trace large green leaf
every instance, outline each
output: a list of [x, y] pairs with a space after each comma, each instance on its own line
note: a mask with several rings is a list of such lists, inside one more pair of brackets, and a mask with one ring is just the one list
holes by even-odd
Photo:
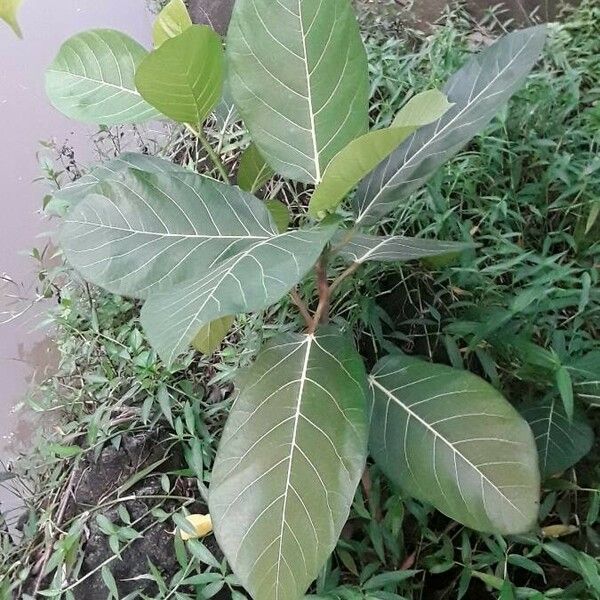
[[537, 452], [532, 433], [526, 422], [506, 400], [491, 386], [471, 373], [401, 355], [391, 355], [377, 364], [370, 379], [373, 395], [373, 411], [370, 442], [373, 456], [387, 475], [410, 494], [432, 504], [444, 514], [474, 529], [505, 534], [521, 533], [533, 528], [537, 518], [540, 484]]
[[237, 176], [237, 183], [243, 189], [252, 193], [256, 192], [272, 178], [274, 174], [273, 170], [266, 162], [255, 144], [251, 144], [243, 153], [240, 160], [240, 164]]
[[600, 406], [600, 350], [592, 350], [569, 364], [568, 368], [575, 383], [574, 388], [579, 398], [595, 406]]
[[368, 125], [368, 105], [369, 87], [366, 55], [350, 0], [237, 0], [228, 33], [227, 48], [232, 93], [240, 114], [262, 154], [275, 171], [289, 178], [308, 183], [318, 183], [331, 159], [352, 140], [366, 132]]
[[264, 204], [252, 195], [194, 173], [152, 174], [128, 168], [95, 185], [94, 192], [78, 203], [66, 216], [60, 235], [61, 245], [69, 262], [89, 280], [115, 293], [142, 298], [158, 288], [172, 285], [189, 278], [200, 279], [208, 275], [216, 264], [260, 241], [268, 241], [276, 235], [277, 231]]
[[571, 421], [568, 417], [560, 399], [553, 399], [546, 402], [525, 408], [522, 413], [529, 423], [533, 431], [537, 445], [540, 458], [540, 468], [544, 476], [549, 477], [562, 472], [571, 467], [588, 454], [594, 443], [594, 433], [584, 415], [576, 410]]
[[341, 255], [348, 260], [360, 263], [371, 261], [382, 261], [386, 262], [407, 261], [428, 257], [457, 253], [473, 247], [473, 244], [457, 242], [447, 242], [401, 236], [391, 236], [381, 237], [362, 234], [357, 234], [339, 251]]
[[7, 23], [18, 37], [22, 37], [22, 32], [18, 22], [18, 11], [23, 0], [0, 0], [0, 18]]
[[223, 87], [223, 52], [221, 38], [209, 26], [192, 26], [179, 35], [166, 41], [158, 48], [145, 57], [138, 67], [135, 79], [136, 86], [143, 98], [162, 113], [176, 121], [200, 126], [220, 100]]
[[166, 40], [176, 37], [192, 26], [192, 22], [184, 0], [171, 0], [166, 4], [157, 17], [153, 26], [153, 39], [155, 47], [160, 47]]
[[365, 402], [366, 376], [362, 361], [349, 340], [329, 328], [316, 336], [287, 334], [273, 340], [242, 379], [238, 397], [231, 411], [219, 448], [211, 480], [209, 506], [217, 538], [235, 573], [254, 598], [262, 600], [299, 600], [333, 550], [348, 516], [356, 488], [364, 468], [368, 428]]
[[405, 142], [385, 161], [363, 181], [354, 199], [354, 208], [358, 223], [365, 226], [374, 224], [429, 179], [441, 165], [463, 148], [466, 143], [485, 127], [499, 110], [522, 85], [539, 56], [546, 38], [546, 26], [538, 26], [508, 34], [493, 45], [474, 57], [449, 80], [444, 90], [449, 101], [455, 105], [438, 121], [419, 130]]
[[51, 200], [46, 207], [46, 213], [62, 216], [73, 206], [85, 198], [99, 182], [112, 177], [117, 173], [131, 168], [152, 173], [191, 173], [187, 169], [171, 162], [154, 156], [143, 154], [126, 152], [117, 157], [95, 166], [76, 181], [55, 192]]
[[309, 204], [309, 212], [314, 218], [322, 217], [328, 211], [335, 210], [346, 195], [403, 141], [420, 127], [437, 120], [452, 106], [448, 102], [445, 95], [437, 90], [429, 90], [413, 97], [398, 114], [390, 128], [370, 132], [352, 141], [334, 157], [325, 170], [322, 181], [316, 188]]
[[257, 242], [241, 253], [218, 265], [211, 273], [198, 276], [189, 281], [153, 294], [149, 297], [142, 310], [142, 322], [151, 343], [165, 361], [170, 364], [185, 351], [200, 329], [207, 324], [223, 316], [262, 310], [280, 299], [299, 282], [314, 264], [336, 229], [337, 225], [309, 230], [295, 230]]
[[157, 117], [158, 113], [141, 97], [135, 86], [135, 70], [147, 54], [146, 50], [135, 40], [117, 31], [104, 29], [83, 32], [72, 37], [63, 44], [57, 56], [48, 69], [46, 75], [46, 92], [51, 102], [57, 109], [73, 119], [111, 126], [126, 123], [135, 123]]

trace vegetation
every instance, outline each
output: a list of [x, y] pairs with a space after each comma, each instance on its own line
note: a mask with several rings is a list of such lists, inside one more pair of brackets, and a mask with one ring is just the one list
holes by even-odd
[[[597, 137], [593, 116], [598, 85], [596, 7], [588, 4], [552, 33], [543, 64], [508, 109], [426, 184], [379, 221], [378, 234], [438, 237], [464, 245], [475, 240], [481, 247], [442, 259], [425, 257], [420, 264], [366, 263], [350, 278], [341, 258], [329, 260], [329, 280], [336, 281], [330, 308], [333, 323], [355, 337], [369, 366], [387, 354], [377, 368], [427, 369], [421, 380], [438, 368], [399, 354], [397, 348], [452, 364], [458, 372], [440, 367], [440, 378], [452, 372], [450, 384], [480, 390], [496, 407], [508, 407], [494, 389], [500, 389], [536, 425], [549, 424], [537, 432], [543, 475], [565, 474], [547, 480], [539, 520], [541, 528], [518, 536], [476, 533], [434, 511], [430, 504], [477, 529], [502, 531], [498, 512], [456, 513], [435, 494], [435, 486], [419, 487], [433, 473], [422, 467], [415, 478], [387, 463], [389, 448], [377, 446], [386, 438], [376, 435], [371, 450], [376, 462], [365, 471], [336, 551], [318, 577], [313, 592], [327, 598], [499, 597], [504, 598], [598, 598], [597, 474], [593, 457], [577, 475], [571, 468], [591, 447], [591, 432], [584, 416], [597, 401], [597, 331], [598, 325], [595, 148]], [[60, 444], [49, 443], [39, 460], [51, 459], [50, 474], [33, 496], [29, 522], [19, 556], [46, 557], [37, 580], [48, 595], [69, 597], [86, 570], [81, 560], [87, 522], [96, 520], [118, 550], [135, 541], [135, 524], [123, 514], [108, 524], [101, 517], [106, 504], [66, 521], [60, 510], [83, 452], [121, 443], [128, 434], [159, 425], [168, 456], [182, 448], [186, 466], [166, 472], [157, 464], [139, 478], [158, 477], [165, 488], [159, 505], [148, 507], [157, 520], [171, 519], [185, 529], [179, 512], [161, 507], [174, 499], [184, 512], [209, 487], [217, 442], [231, 400], [216, 390], [245, 367], [247, 379], [277, 350], [257, 352], [270, 339], [292, 334], [303, 322], [296, 309], [299, 303], [313, 328], [323, 297], [308, 301], [315, 280], [309, 276], [294, 295], [256, 316], [238, 316], [225, 344], [211, 357], [188, 351], [172, 365], [164, 364], [145, 340], [138, 318], [138, 303], [72, 283], [63, 285], [57, 322], [61, 329], [62, 372], [48, 384], [43, 394], [68, 417]], [[458, 12], [434, 36], [415, 49], [407, 40], [387, 40], [374, 31], [367, 40], [372, 85], [371, 118], [374, 129], [393, 137], [388, 127], [412, 90], [438, 87], [463, 63], [468, 41], [468, 24]], [[180, 569], [165, 580], [156, 564], [148, 573], [159, 585], [155, 597], [208, 597], [239, 582], [200, 542], [175, 540]], [[259, 195], [290, 205], [295, 225], [306, 219], [305, 207], [320, 191], [274, 178]], [[212, 174], [229, 173], [246, 138], [237, 124], [225, 133], [211, 119], [204, 140], [226, 160]], [[15, 591], [39, 565], [9, 561], [5, 567]], [[54, 210], [90, 201], [75, 198], [87, 180], [54, 196]], [[135, 476], [102, 502], [124, 503], [124, 493], [137, 483]], [[242, 160], [246, 167], [261, 166], [255, 146]], [[407, 419], [398, 413], [394, 442], [407, 430]], [[196, 129], [179, 154], [187, 167]], [[126, 154], [120, 161], [158, 165], [162, 163]], [[108, 563], [99, 569], [109, 590], [114, 588]], [[199, 486], [179, 497], [181, 477]], [[96, 187], [106, 199], [116, 184], [105, 181]], [[308, 208], [318, 219], [329, 206], [314, 208], [313, 199]], [[208, 157], [201, 151], [191, 162], [206, 166]], [[214, 346], [210, 331], [196, 340]], [[439, 96], [429, 96], [428, 101], [446, 110]], [[262, 189], [264, 177], [245, 177]], [[351, 212], [341, 211], [346, 226], [353, 223]], [[423, 401], [417, 395], [401, 399], [403, 404]], [[479, 381], [469, 371], [485, 376], [494, 387]], [[48, 284], [55, 285], [59, 273], [48, 273]], [[331, 372], [321, 386], [336, 385]], [[342, 355], [341, 340], [331, 354]], [[179, 178], [192, 177], [172, 167]], [[400, 492], [381, 470], [404, 489]]]

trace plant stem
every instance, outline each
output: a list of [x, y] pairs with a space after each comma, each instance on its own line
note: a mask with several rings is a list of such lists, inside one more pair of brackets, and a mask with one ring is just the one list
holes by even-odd
[[312, 318], [312, 321], [309, 327], [308, 333], [313, 334], [321, 322], [327, 323], [329, 316], [329, 311], [331, 292], [329, 285], [327, 274], [327, 268], [328, 254], [324, 253], [315, 267], [317, 276], [317, 286], [319, 297], [319, 302], [316, 310]]
[[312, 318], [305, 303], [300, 296], [296, 287], [290, 293], [292, 301], [296, 306], [304, 319], [308, 328], [310, 328], [312, 324]]
[[191, 124], [186, 124], [187, 129], [195, 135], [206, 151], [214, 165], [219, 172], [224, 182], [230, 183], [229, 175], [219, 155], [215, 151], [201, 129], [195, 129]]
[[340, 249], [341, 249], [349, 243], [356, 234], [358, 230], [356, 226], [354, 226], [346, 231], [345, 235], [343, 236], [338, 244], [332, 247], [331, 254], [334, 255], [338, 253]]
[[374, 499], [373, 494], [373, 485], [371, 475], [368, 466], [366, 466], [362, 476], [361, 481], [367, 502], [371, 513], [377, 522], [380, 522], [383, 518], [383, 516], [380, 508]]
[[362, 263], [356, 262], [350, 266], [341, 274], [335, 279], [330, 288], [330, 294], [332, 294], [340, 285], [345, 279], [352, 275], [357, 271], [361, 264]]

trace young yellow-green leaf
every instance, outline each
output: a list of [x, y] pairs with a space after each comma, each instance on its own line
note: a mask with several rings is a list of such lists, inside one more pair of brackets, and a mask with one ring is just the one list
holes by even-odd
[[251, 144], [243, 153], [240, 162], [237, 178], [238, 185], [244, 190], [253, 193], [261, 188], [267, 181], [273, 177], [275, 171], [268, 165], [255, 144]]
[[370, 442], [372, 456], [387, 475], [411, 495], [432, 504], [445, 515], [476, 530], [506, 534], [525, 533], [535, 525], [539, 508], [540, 478], [536, 445], [529, 425], [499, 392], [485, 381], [468, 372], [402, 355], [390, 355], [377, 364], [370, 379], [373, 396], [373, 406]]
[[290, 223], [290, 213], [288, 207], [278, 200], [272, 199], [265, 201], [265, 205], [270, 213], [276, 226], [278, 231], [282, 233], [288, 230]]
[[345, 0], [236, 0], [227, 39], [228, 68], [233, 98], [253, 140], [273, 169], [286, 177], [308, 183], [318, 183], [331, 159], [351, 141], [367, 131], [369, 87], [367, 57], [351, 2]]
[[206, 325], [198, 332], [192, 343], [195, 349], [207, 356], [212, 355], [219, 347], [227, 335], [235, 319], [233, 316], [225, 316]]
[[177, 36], [192, 26], [192, 22], [186, 6], [184, 0], [171, 0], [161, 11], [154, 22], [153, 29], [153, 39], [155, 47], [160, 46], [169, 39]]
[[118, 31], [103, 29], [84, 31], [68, 39], [61, 47], [58, 54], [46, 72], [46, 92], [53, 106], [72, 119], [110, 126], [127, 123], [142, 122], [158, 116], [158, 112], [141, 97], [135, 86], [135, 70], [148, 53], [137, 41]]
[[325, 328], [314, 335], [285, 334], [273, 340], [259, 355], [255, 363], [237, 380], [239, 395], [231, 410], [212, 473], [209, 504], [217, 539], [236, 575], [254, 598], [262, 600], [300, 600], [334, 549], [347, 518], [365, 464], [368, 423], [365, 395], [367, 384], [363, 362], [350, 340], [332, 328]]
[[448, 99], [446, 94], [436, 89], [431, 89], [413, 96], [397, 114], [393, 120], [392, 127], [404, 127], [417, 128], [431, 123], [442, 117], [454, 105]]
[[309, 205], [309, 213], [315, 218], [322, 218], [330, 211], [334, 211], [347, 194], [371, 171], [397, 148], [399, 144], [420, 127], [436, 121], [452, 106], [444, 94], [436, 90], [430, 90], [414, 96], [399, 112], [390, 128], [370, 132], [352, 141], [336, 155], [326, 169], [321, 182], [316, 188]]
[[189, 123], [199, 127], [211, 112], [221, 97], [223, 85], [223, 51], [221, 39], [209, 26], [192, 26], [179, 35], [166, 41], [158, 48], [145, 57], [137, 69], [135, 80], [137, 88], [144, 99], [162, 113], [178, 122]]
[[22, 0], [0, 0], [0, 18], [7, 23], [18, 37], [22, 38], [22, 32], [17, 19], [17, 14], [21, 4], [22, 4]]

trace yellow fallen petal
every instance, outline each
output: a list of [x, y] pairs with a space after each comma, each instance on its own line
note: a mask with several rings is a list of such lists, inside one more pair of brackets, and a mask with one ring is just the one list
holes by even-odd
[[576, 533], [579, 529], [578, 527], [570, 525], [551, 525], [553, 526], [548, 526], [542, 529], [542, 533], [543, 537], [550, 538], [558, 538], [562, 537]]
[[193, 528], [196, 534], [194, 535], [180, 529], [179, 531], [181, 538], [185, 541], [193, 539], [201, 538], [211, 533], [213, 529], [212, 522], [210, 515], [193, 514], [186, 517], [186, 519]]

